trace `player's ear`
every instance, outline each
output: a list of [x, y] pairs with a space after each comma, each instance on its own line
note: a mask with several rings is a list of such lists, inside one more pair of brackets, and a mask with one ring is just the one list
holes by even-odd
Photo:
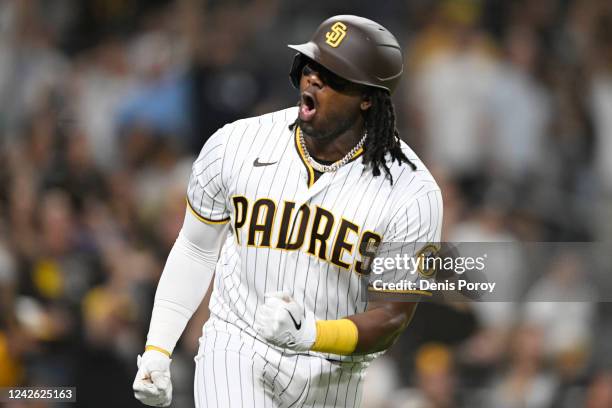
[[362, 100], [360, 104], [360, 109], [365, 112], [366, 111], [370, 108], [372, 104], [372, 100], [371, 96], [369, 92], [364, 92], [362, 95]]

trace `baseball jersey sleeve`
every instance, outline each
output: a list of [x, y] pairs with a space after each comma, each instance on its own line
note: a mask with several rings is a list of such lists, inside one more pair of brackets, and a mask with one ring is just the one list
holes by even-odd
[[399, 261], [393, 263], [394, 267], [388, 269], [379, 277], [388, 282], [397, 282], [401, 280], [416, 280], [420, 278], [428, 278], [433, 271], [423, 270], [423, 265], [410, 261], [409, 258], [416, 260], [423, 255], [427, 256], [435, 254], [439, 248], [441, 236], [443, 208], [440, 190], [432, 190], [416, 197], [397, 207], [389, 222], [383, 237], [383, 242], [377, 254], [377, 258], [392, 258]]
[[187, 192], [187, 203], [189, 208], [200, 221], [211, 223], [224, 223], [228, 222], [230, 217], [226, 198], [227, 197], [223, 171], [224, 157], [226, 150], [226, 142], [227, 126], [214, 133], [203, 147], [198, 157], [193, 165]]
[[407, 203], [396, 208], [394, 213], [391, 218], [383, 238], [383, 242], [389, 242], [411, 244], [439, 242], [441, 237], [442, 217], [442, 198], [439, 190], [432, 190], [408, 201]]

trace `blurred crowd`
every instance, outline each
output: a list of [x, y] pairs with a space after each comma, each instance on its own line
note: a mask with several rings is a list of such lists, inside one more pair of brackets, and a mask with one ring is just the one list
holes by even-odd
[[[3, 0], [0, 11], [0, 385], [75, 385], [79, 407], [137, 407], [131, 389], [137, 355], [143, 347], [156, 284], [184, 216], [184, 195], [192, 161], [209, 135], [227, 122], [291, 106], [298, 99], [287, 78], [292, 55], [285, 44], [304, 42], [323, 19], [335, 14], [357, 14], [373, 19], [390, 28], [405, 48], [406, 63], [402, 89], [394, 96], [400, 133], [435, 174], [444, 194], [444, 240], [485, 242], [540, 241], [612, 241], [612, 137], [612, 2], [605, 0], [410, 0], [391, 2], [240, 0], [231, 1], [169, 0]], [[563, 292], [562, 283], [569, 277], [579, 282], [583, 265], [569, 254], [561, 254], [551, 261], [541, 281], [522, 297], [526, 302], [423, 304], [398, 344], [368, 370], [363, 407], [416, 408], [485, 407], [511, 408], [568, 407], [604, 408], [612, 406], [612, 316], [610, 303], [537, 302], [542, 289]], [[207, 309], [205, 299], [174, 354], [174, 407], [192, 407], [193, 357]], [[505, 266], [511, 275], [500, 276], [522, 288], [520, 258]]]

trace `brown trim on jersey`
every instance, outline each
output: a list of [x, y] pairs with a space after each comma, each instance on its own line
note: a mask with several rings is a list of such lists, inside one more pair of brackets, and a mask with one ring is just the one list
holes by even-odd
[[[295, 136], [295, 143], [296, 149], [300, 158], [302, 162], [306, 168], [308, 175], [308, 187], [311, 187], [318, 178], [317, 176], [323, 174], [317, 171], [310, 165], [306, 159], [306, 156], [299, 141], [300, 139], [301, 129], [296, 125]], [[349, 161], [350, 162], [356, 159], [363, 154], [364, 150], [362, 146], [354, 155]]]
[[199, 220], [205, 223], [210, 224], [224, 224], [230, 221], [230, 217], [225, 218], [220, 220], [213, 220], [205, 217], [201, 215], [194, 209], [189, 200], [188, 197], [185, 197], [185, 202], [186, 200], [187, 207], [194, 216]]

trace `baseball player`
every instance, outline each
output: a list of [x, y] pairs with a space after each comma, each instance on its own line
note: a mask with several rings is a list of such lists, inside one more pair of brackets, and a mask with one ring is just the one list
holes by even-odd
[[195, 407], [359, 407], [365, 369], [370, 361], [390, 346], [410, 322], [416, 302], [369, 302], [361, 296], [362, 276], [369, 273], [366, 260], [371, 243], [404, 242], [416, 253], [423, 243], [439, 242], [442, 222], [442, 202], [439, 188], [426, 167], [398, 136], [391, 96], [402, 74], [402, 54], [397, 40], [383, 26], [364, 18], [342, 14], [322, 22], [309, 43], [288, 46], [296, 51], [289, 78], [300, 93], [298, 106], [226, 125], [210, 137], [195, 162], [189, 183], [184, 225], [170, 253], [158, 286], [144, 354], [138, 358], [138, 370], [133, 386], [136, 398], [150, 406], [169, 406], [173, 389], [170, 377], [171, 354], [185, 326], [203, 298], [214, 275], [209, 319], [204, 326], [196, 361], [194, 387]]

